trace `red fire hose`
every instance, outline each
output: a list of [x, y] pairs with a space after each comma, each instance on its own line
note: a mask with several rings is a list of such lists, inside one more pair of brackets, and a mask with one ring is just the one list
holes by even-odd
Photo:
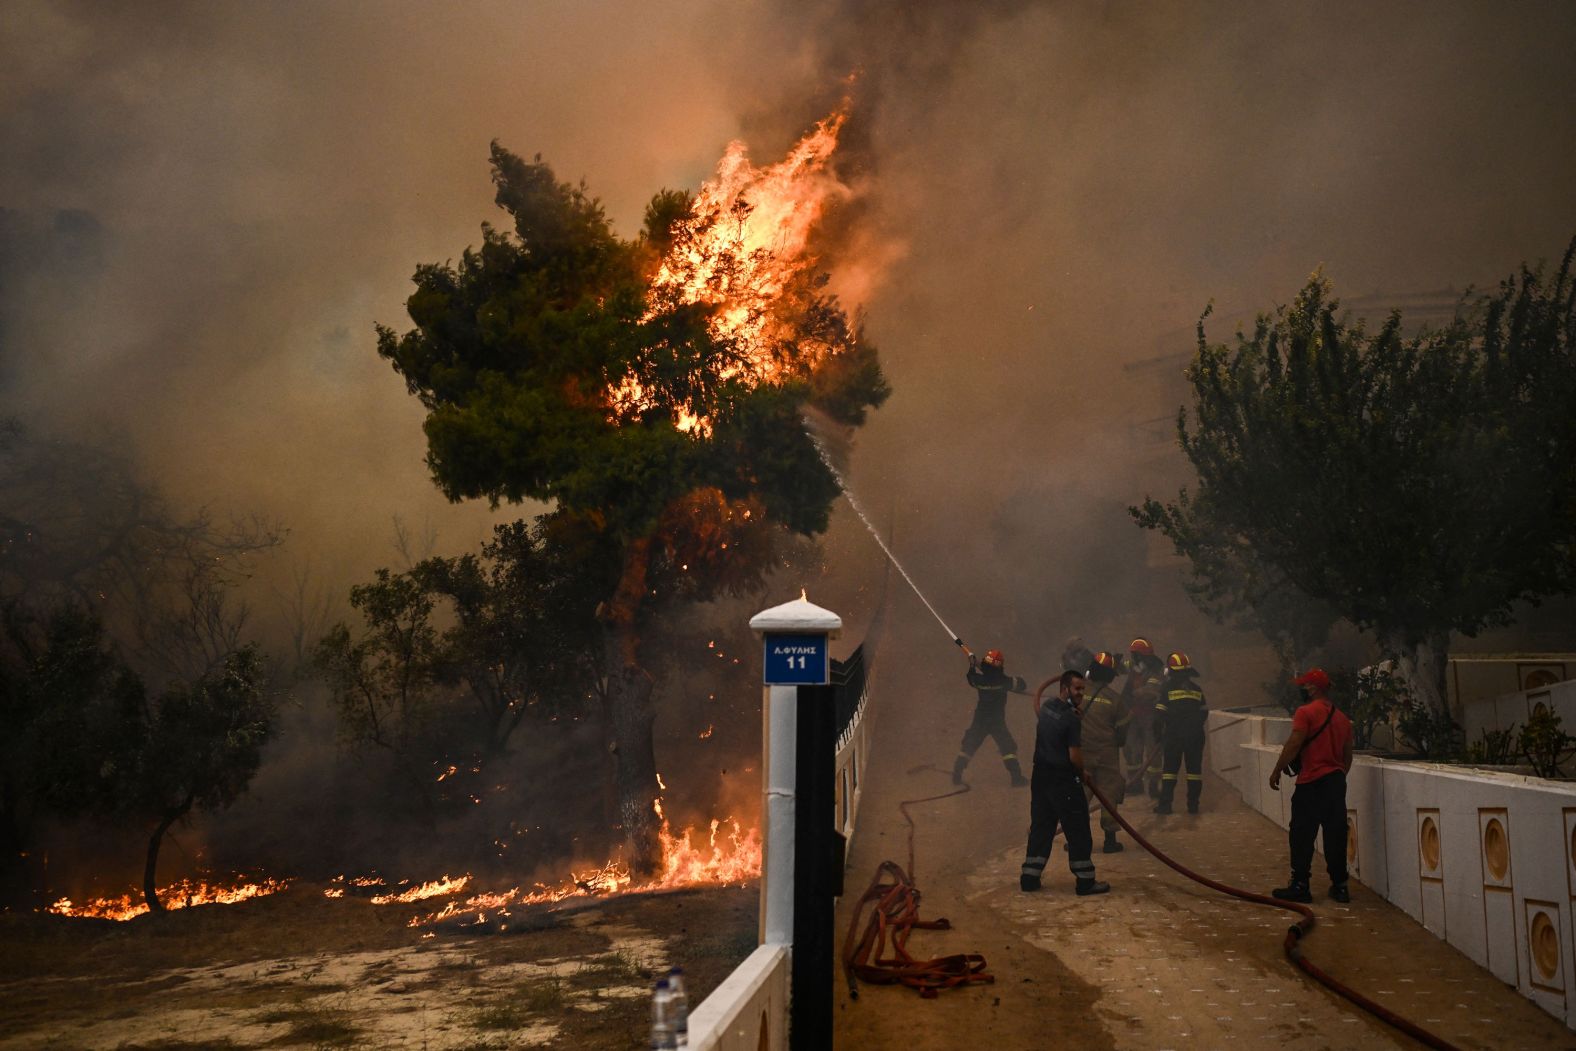
[[[994, 983], [994, 976], [986, 972], [983, 954], [966, 953], [916, 960], [905, 948], [913, 928], [950, 930], [950, 922], [944, 918], [928, 921], [919, 919], [920, 892], [915, 884], [914, 821], [906, 808], [911, 804], [939, 800], [969, 792], [970, 788], [966, 785], [934, 796], [900, 801], [899, 809], [907, 823], [908, 866], [906, 870], [891, 861], [882, 861], [871, 883], [856, 905], [842, 949], [842, 963], [851, 998], [858, 999], [858, 979], [874, 984], [901, 984], [917, 990], [923, 998], [935, 998], [941, 990], [962, 985]], [[859, 924], [867, 904], [875, 904], [862, 933]], [[885, 951], [889, 938], [891, 943], [890, 956]]]
[[[967, 785], [945, 793], [902, 801], [898, 806], [907, 824], [908, 870], [888, 860], [881, 863], [873, 880], [857, 904], [843, 945], [842, 960], [851, 998], [858, 998], [857, 979], [877, 984], [901, 984], [918, 990], [923, 998], [935, 998], [940, 990], [970, 984], [995, 982], [980, 954], [970, 953], [916, 960], [905, 948], [912, 929], [951, 929], [948, 919], [925, 921], [919, 918], [920, 893], [914, 882], [914, 824], [908, 805], [948, 798], [970, 791]], [[1299, 969], [1337, 994], [1428, 1047], [1444, 1051], [1460, 1051], [1450, 1043], [1347, 986], [1304, 957], [1301, 944], [1317, 923], [1314, 911], [1308, 906], [1237, 888], [1199, 874], [1171, 858], [1138, 832], [1094, 784], [1087, 784], [1093, 795], [1135, 842], [1161, 862], [1186, 877], [1217, 892], [1249, 902], [1296, 912], [1301, 918], [1288, 929], [1282, 946], [1286, 955]], [[1044, 691], [1059, 679], [1049, 679], [1038, 688], [1033, 701], [1037, 713]], [[875, 906], [862, 933], [859, 924], [866, 905]], [[891, 955], [884, 953], [890, 938]]]
[[[1455, 1046], [1363, 995], [1322, 970], [1303, 955], [1301, 942], [1312, 930], [1316, 922], [1315, 914], [1309, 906], [1233, 887], [1197, 873], [1176, 861], [1153, 845], [1124, 818], [1119, 811], [1092, 782], [1085, 781], [1089, 790], [1112, 817], [1138, 844], [1157, 859], [1180, 874], [1217, 892], [1246, 901], [1299, 913], [1302, 918], [1288, 929], [1283, 945], [1286, 956], [1301, 970], [1334, 992], [1429, 1047], [1445, 1051], [1459, 1051]], [[1041, 685], [1034, 698], [1034, 708], [1038, 711], [1042, 694], [1056, 679], [1050, 679]]]

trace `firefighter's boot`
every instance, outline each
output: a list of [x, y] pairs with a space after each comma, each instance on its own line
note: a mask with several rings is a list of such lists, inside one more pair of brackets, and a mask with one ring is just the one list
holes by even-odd
[[964, 784], [963, 775], [965, 769], [969, 761], [969, 757], [961, 754], [956, 757], [952, 773], [952, 782], [955, 786]]
[[1188, 778], [1187, 791], [1187, 810], [1189, 814], [1197, 814], [1199, 810], [1199, 803], [1202, 787], [1202, 775], [1189, 774]]
[[1173, 813], [1172, 804], [1176, 783], [1174, 775], [1165, 775], [1161, 781], [1158, 793], [1158, 803], [1152, 812], [1162, 815], [1168, 815]]
[[1090, 877], [1088, 878], [1078, 878], [1075, 887], [1076, 895], [1081, 896], [1097, 895], [1107, 893], [1110, 889], [1110, 884]]
[[1273, 897], [1280, 900], [1301, 903], [1312, 903], [1312, 897], [1308, 881], [1293, 876], [1286, 887], [1275, 888], [1271, 892]]
[[1004, 765], [1010, 775], [1012, 787], [1023, 787], [1028, 785], [1029, 781], [1023, 774], [1018, 759], [1014, 756], [1010, 756], [1003, 759]]
[[1102, 848], [1102, 852], [1107, 854], [1120, 852], [1125, 848], [1117, 839], [1117, 834], [1116, 830], [1106, 830], [1104, 844]]

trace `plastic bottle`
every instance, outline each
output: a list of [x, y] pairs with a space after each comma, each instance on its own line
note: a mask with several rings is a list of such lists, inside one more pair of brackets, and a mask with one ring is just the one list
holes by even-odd
[[683, 967], [676, 966], [671, 969], [668, 979], [670, 994], [670, 1017], [676, 1040], [676, 1047], [682, 1048], [688, 1046], [688, 1014], [687, 995], [683, 978]]
[[653, 994], [650, 1048], [654, 1051], [668, 1051], [677, 1047], [671, 1016], [671, 992], [667, 978], [658, 980]]

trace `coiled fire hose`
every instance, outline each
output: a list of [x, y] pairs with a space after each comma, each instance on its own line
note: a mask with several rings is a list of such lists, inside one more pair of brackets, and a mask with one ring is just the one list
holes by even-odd
[[[1305, 957], [1302, 950], [1302, 942], [1316, 925], [1316, 918], [1312, 908], [1305, 904], [1286, 901], [1228, 885], [1195, 872], [1164, 853], [1133, 827], [1097, 786], [1086, 780], [1086, 785], [1099, 803], [1126, 832], [1148, 853], [1183, 876], [1220, 893], [1246, 901], [1298, 913], [1302, 917], [1288, 929], [1283, 944], [1284, 953], [1297, 967], [1332, 991], [1423, 1044], [1439, 1051], [1460, 1051], [1455, 1046], [1365, 996], [1331, 976]], [[1038, 711], [1043, 693], [1052, 684], [1060, 681], [1052, 678], [1041, 685], [1034, 698], [1034, 708]]]
[[[899, 809], [907, 823], [907, 870], [890, 861], [882, 861], [871, 883], [856, 905], [842, 949], [842, 963], [851, 999], [858, 999], [858, 979], [875, 984], [901, 984], [919, 991], [922, 998], [935, 998], [940, 990], [968, 984], [990, 984], [996, 979], [985, 970], [986, 961], [980, 953], [960, 953], [917, 961], [905, 948], [912, 929], [951, 930], [948, 919], [920, 920], [918, 911], [921, 895], [915, 883], [914, 821], [907, 808], [911, 804], [930, 802], [970, 792], [966, 785], [945, 793], [899, 802]], [[875, 905], [861, 933], [860, 920], [867, 905]], [[884, 952], [890, 937], [891, 955]]]

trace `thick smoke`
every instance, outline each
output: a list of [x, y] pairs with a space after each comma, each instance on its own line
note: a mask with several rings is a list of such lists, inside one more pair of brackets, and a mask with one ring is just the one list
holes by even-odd
[[[1208, 301], [1227, 319], [1284, 302], [1320, 264], [1346, 296], [1490, 285], [1522, 261], [1558, 254], [1576, 229], [1576, 139], [1568, 131], [1576, 100], [1576, 9], [1565, 3], [1259, 4], [1113, 3], [548, 5], [94, 4], [14, 0], [0, 11], [0, 410], [39, 431], [126, 448], [176, 503], [267, 515], [292, 529], [277, 584], [305, 565], [336, 593], [400, 558], [389, 542], [396, 515], [447, 553], [474, 549], [493, 521], [521, 510], [446, 505], [426, 478], [420, 408], [374, 352], [373, 322], [400, 326], [414, 265], [456, 257], [496, 215], [485, 165], [489, 141], [549, 160], [564, 179], [586, 178], [626, 237], [657, 187], [696, 187], [732, 136], [747, 135], [757, 161], [769, 160], [849, 91], [856, 104], [844, 174], [862, 190], [833, 264], [861, 272], [867, 335], [879, 344], [895, 394], [858, 437], [850, 474], [861, 500], [953, 628], [977, 645], [1005, 645], [1021, 674], [1052, 670], [1063, 639], [1081, 632], [1097, 645], [1166, 630], [1162, 645], [1194, 645], [1174, 575], [1143, 570], [1149, 546], [1122, 509], [1185, 483], [1179, 459], [1141, 427], [1182, 400], [1178, 370], [1141, 365], [1188, 350], [1191, 325]], [[875, 602], [879, 561], [857, 520], [840, 513], [810, 596], [857, 619]], [[894, 589], [894, 618], [928, 619]], [[946, 653], [940, 627], [925, 625], [912, 636]]]

